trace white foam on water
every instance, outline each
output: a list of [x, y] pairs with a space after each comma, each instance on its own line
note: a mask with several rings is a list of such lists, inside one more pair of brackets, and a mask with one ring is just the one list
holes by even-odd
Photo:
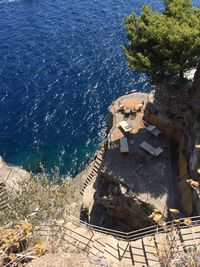
[[0, 4], [14, 3], [17, 3], [21, 1], [22, 0], [0, 0]]

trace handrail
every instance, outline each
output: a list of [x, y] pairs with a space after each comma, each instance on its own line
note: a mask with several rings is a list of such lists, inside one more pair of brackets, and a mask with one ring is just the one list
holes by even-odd
[[[125, 232], [106, 228], [95, 225], [90, 224], [83, 221], [75, 217], [71, 216], [68, 216], [75, 222], [84, 225], [89, 228], [98, 232], [102, 232], [103, 233], [112, 235], [127, 241], [127, 240], [132, 241], [146, 236], [152, 234], [160, 233], [169, 231], [171, 226], [176, 225], [180, 229], [189, 228], [189, 226], [185, 225], [183, 221], [187, 218], [183, 218], [179, 219], [179, 224], [175, 224], [173, 220], [171, 221], [166, 222], [164, 227], [157, 225], [155, 225], [143, 228], [129, 232]], [[192, 220], [192, 224], [191, 227], [195, 226], [196, 225], [200, 225], [200, 216], [191, 216], [193, 217], [188, 217]]]
[[75, 221], [80, 224], [85, 224], [83, 225], [90, 227], [88, 228], [93, 228], [105, 230], [110, 232], [122, 234], [126, 234], [125, 232], [112, 229], [110, 229], [102, 227], [96, 225], [90, 224], [79, 219], [73, 216], [68, 216], [68, 218], [70, 218], [74, 221]]
[[[190, 228], [182, 222], [186, 219], [184, 218], [180, 218], [180, 224], [177, 224], [173, 221], [169, 221], [163, 226], [156, 225], [126, 233], [122, 231], [113, 230], [98, 226], [92, 225], [82, 221], [77, 218], [73, 216], [68, 216], [68, 218], [81, 225], [82, 224], [88, 228], [85, 232], [89, 234], [85, 235], [83, 231], [79, 232], [75, 226], [75, 229], [72, 223], [71, 226], [66, 225], [65, 222], [58, 226], [59, 229], [62, 230], [62, 228], [70, 231], [70, 233], [64, 232], [65, 236], [61, 237], [64, 241], [67, 236], [73, 239], [76, 243], [77, 240], [82, 250], [88, 253], [94, 253], [91, 251], [88, 252], [87, 248], [92, 249], [93, 245], [95, 241], [95, 231], [97, 228], [97, 231], [106, 234], [110, 234], [121, 239], [125, 241], [128, 247], [131, 241], [135, 241], [141, 238], [142, 245], [144, 241], [142, 238], [147, 237], [151, 233], [155, 235], [161, 233], [167, 234], [167, 237], [169, 248], [173, 248], [172, 245], [175, 240], [181, 240], [179, 235], [171, 237], [170, 230], [175, 229], [177, 234], [180, 229]], [[189, 217], [194, 220], [191, 226], [200, 225], [200, 216]], [[145, 259], [148, 266], [147, 251], [143, 244], [141, 248], [136, 248], [143, 251], [143, 255]], [[124, 256], [126, 249], [122, 249], [123, 251], [122, 255], [119, 254], [118, 260], [121, 261]], [[184, 235], [196, 234], [191, 227], [190, 231]], [[106, 252], [106, 245], [112, 245], [107, 241], [102, 244]], [[150, 266], [160, 266], [160, 261]], [[112, 249], [118, 250], [119, 243], [117, 243], [117, 247]], [[193, 236], [191, 243], [193, 245], [192, 241], [196, 239]], [[138, 255], [136, 251], [133, 255], [134, 256]], [[130, 257], [132, 257], [132, 253], [130, 250]], [[132, 237], [131, 234], [137, 232]], [[134, 248], [134, 243], [130, 246]], [[39, 231], [43, 230], [40, 227]], [[183, 249], [185, 244], [182, 244]], [[76, 246], [78, 246], [75, 242], [74, 244]], [[174, 225], [177, 228], [173, 228]], [[157, 254], [159, 261], [159, 255]], [[47, 225], [48, 229], [50, 227]], [[198, 236], [197, 239], [200, 239]], [[74, 234], [78, 236], [74, 236]], [[55, 231], [58, 232], [58, 230]], [[100, 250], [102, 254], [102, 251]], [[171, 225], [171, 229], [170, 228]]]

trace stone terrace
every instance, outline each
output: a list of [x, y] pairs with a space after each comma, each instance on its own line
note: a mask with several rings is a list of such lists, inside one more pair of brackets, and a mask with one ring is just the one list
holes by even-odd
[[[143, 121], [144, 110], [147, 102], [153, 102], [153, 95], [142, 93], [133, 93], [133, 94], [125, 96], [125, 98], [132, 98], [139, 104], [144, 101], [144, 106], [141, 112], [137, 112], [136, 116], [130, 115], [127, 119], [124, 115], [122, 111], [120, 111], [119, 102], [121, 99], [116, 100], [110, 107], [109, 110], [113, 115], [113, 126], [109, 134], [108, 143], [108, 149], [105, 154], [102, 171], [110, 175], [123, 184], [130, 188], [139, 200], [155, 205], [154, 206], [158, 209], [166, 214], [167, 207], [176, 207], [176, 200], [174, 196], [177, 196], [176, 187], [177, 176], [173, 171], [171, 164], [171, 160], [169, 146], [169, 140], [162, 135], [155, 137], [150, 133], [146, 131]], [[140, 148], [140, 144], [145, 141], [155, 147], [159, 146], [165, 151], [158, 157], [154, 157], [147, 153], [147, 152]], [[120, 153], [119, 139], [125, 136], [128, 138], [129, 153]], [[123, 133], [119, 126], [119, 122], [124, 120], [133, 125], [132, 131], [128, 133]]]

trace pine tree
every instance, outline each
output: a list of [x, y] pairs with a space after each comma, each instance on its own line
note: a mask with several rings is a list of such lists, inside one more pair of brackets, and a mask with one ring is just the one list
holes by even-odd
[[193, 8], [190, 0], [164, 0], [165, 8], [162, 14], [155, 11], [150, 6], [146, 5], [142, 6], [141, 15], [137, 16], [133, 11], [125, 20], [125, 25], [127, 36], [129, 43], [124, 45], [123, 48], [130, 67], [135, 71], [144, 72], [152, 78], [152, 80], [159, 80], [168, 77], [174, 76], [180, 81], [184, 79], [184, 71], [197, 66], [200, 56], [200, 8]]

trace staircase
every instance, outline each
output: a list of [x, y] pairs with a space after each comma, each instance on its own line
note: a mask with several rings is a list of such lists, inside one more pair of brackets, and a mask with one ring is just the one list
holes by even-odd
[[97, 178], [100, 167], [103, 160], [103, 159], [105, 152], [105, 148], [104, 143], [97, 152], [97, 153], [94, 157], [94, 161], [93, 166], [91, 170], [88, 174], [86, 179], [85, 180], [82, 188], [80, 193], [82, 194], [80, 195], [83, 195], [86, 187], [93, 181]]
[[193, 221], [193, 224], [189, 226], [183, 225], [183, 218], [178, 226], [171, 222], [167, 223], [163, 228], [158, 228], [157, 226], [145, 228], [139, 235], [137, 230], [129, 233], [128, 233], [97, 227], [97, 232], [94, 228], [94, 226], [84, 223], [73, 217], [70, 217], [71, 222], [63, 223], [61, 229], [64, 234], [64, 240], [84, 251], [90, 256], [94, 256], [98, 258], [106, 260], [109, 262], [120, 263], [124, 266], [149, 267], [158, 266], [162, 266], [161, 258], [172, 257], [177, 253], [184, 252], [195, 245], [199, 245], [200, 241], [200, 216], [196, 217], [192, 217]]
[[1, 212], [5, 211], [8, 207], [8, 199], [7, 192], [5, 186], [5, 184], [4, 183], [0, 183], [0, 212]]
[[99, 258], [104, 258], [110, 262], [119, 263], [119, 262], [125, 266], [138, 266], [136, 267], [152, 266], [156, 264], [160, 266], [158, 257], [156, 254], [156, 248], [154, 242], [150, 239], [144, 238], [134, 241], [126, 242], [128, 241], [119, 240], [114, 237], [110, 235], [102, 234], [90, 230], [86, 227], [74, 225], [71, 221], [63, 225], [64, 231], [64, 240], [74, 245], [84, 251], [91, 256], [95, 256]]

